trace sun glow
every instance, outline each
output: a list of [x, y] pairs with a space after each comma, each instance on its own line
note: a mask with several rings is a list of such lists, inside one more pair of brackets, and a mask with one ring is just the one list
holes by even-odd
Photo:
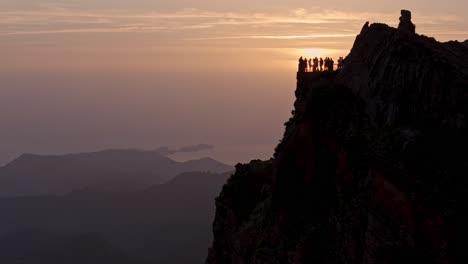
[[323, 57], [330, 56], [336, 53], [337, 52], [333, 50], [323, 49], [299, 49], [295, 51], [295, 53], [299, 59], [300, 56], [302, 56], [306, 58]]

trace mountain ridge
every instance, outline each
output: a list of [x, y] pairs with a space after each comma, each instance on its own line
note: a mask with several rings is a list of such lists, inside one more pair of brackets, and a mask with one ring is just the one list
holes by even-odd
[[213, 230], [215, 239], [207, 257], [206, 264], [266, 263], [455, 263], [460, 253], [456, 240], [467, 234], [460, 208], [467, 208], [464, 192], [468, 186], [466, 165], [468, 100], [468, 49], [457, 42], [439, 43], [433, 39], [416, 34], [410, 12], [403, 10], [398, 29], [377, 23], [370, 25], [366, 23], [345, 60], [343, 69], [332, 72], [298, 72], [293, 115], [287, 123], [283, 138], [275, 150], [274, 159], [237, 165], [235, 174], [231, 177], [216, 200], [217, 210]]
[[61, 155], [45, 155], [25, 154], [6, 165], [0, 168], [0, 196], [16, 196], [50, 194], [65, 194], [76, 189], [91, 188], [106, 190], [131, 191], [162, 183], [183, 172], [202, 171], [221, 173], [232, 171], [232, 167], [210, 158], [206, 158], [182, 162], [176, 161], [156, 151], [130, 150], [107, 150], [98, 152]]

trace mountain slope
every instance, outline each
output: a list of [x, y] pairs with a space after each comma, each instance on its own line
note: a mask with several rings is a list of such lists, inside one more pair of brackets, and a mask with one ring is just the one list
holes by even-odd
[[144, 263], [136, 259], [132, 259], [125, 255], [125, 253], [111, 245], [100, 236], [96, 234], [86, 234], [63, 236], [56, 236], [42, 232], [31, 230], [23, 230], [25, 231], [13, 232], [4, 237], [0, 238], [0, 260], [5, 263], [35, 263], [46, 263], [53, 264], [66, 263], [70, 264], [93, 263], [137, 264]]
[[[13, 263], [21, 257], [26, 263], [74, 263], [78, 264], [99, 263], [139, 263], [144, 260], [150, 263], [202, 263], [212, 237], [209, 230], [214, 216], [214, 199], [229, 175], [196, 172], [181, 174], [164, 184], [141, 191], [130, 193], [101, 193], [89, 191], [78, 191], [62, 197], [54, 196], [11, 198], [0, 199], [0, 210], [2, 214], [0, 221], [0, 263]], [[86, 254], [81, 258], [73, 258], [81, 253]], [[46, 255], [36, 253], [45, 251]], [[23, 257], [29, 255], [29, 260]]]
[[468, 49], [458, 42], [438, 43], [433, 39], [415, 34], [409, 11], [404, 11], [398, 30], [382, 24], [366, 24], [358, 36], [342, 70], [336, 72], [298, 73], [295, 108], [292, 117], [286, 124], [286, 131], [272, 161], [257, 161], [236, 167], [236, 172], [224, 187], [216, 201], [217, 209], [213, 230], [215, 239], [206, 263], [453, 263], [466, 254], [463, 246], [457, 242], [467, 234], [463, 212], [467, 207], [466, 197], [468, 165], [467, 155], [468, 143], [466, 118], [468, 114]]
[[157, 151], [125, 150], [108, 150], [92, 153], [73, 154], [60, 156], [44, 156], [28, 154], [23, 155], [9, 164], [0, 169], [0, 197], [13, 196], [60, 194], [65, 194], [74, 190], [87, 188], [104, 191], [129, 191], [141, 189], [164, 182], [181, 173], [195, 171], [208, 171], [218, 173], [232, 171], [231, 167], [211, 159], [205, 159], [186, 162], [177, 162], [161, 154]]

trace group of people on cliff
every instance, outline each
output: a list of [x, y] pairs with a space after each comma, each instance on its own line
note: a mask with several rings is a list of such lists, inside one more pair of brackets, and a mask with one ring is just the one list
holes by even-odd
[[[326, 57], [325, 59], [321, 58], [320, 59], [316, 57], [313, 59], [309, 59], [309, 60], [306, 58], [300, 57], [299, 62], [299, 72], [309, 72], [334, 71], [335, 62], [332, 58]], [[337, 69], [342, 69], [344, 65], [343, 66], [344, 60], [341, 56], [338, 60]]]

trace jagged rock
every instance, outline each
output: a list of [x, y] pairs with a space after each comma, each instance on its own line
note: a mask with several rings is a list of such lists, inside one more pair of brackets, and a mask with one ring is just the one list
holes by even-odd
[[[463, 213], [467, 208], [466, 190], [468, 186], [468, 137], [466, 119], [468, 115], [468, 49], [458, 42], [440, 43], [431, 38], [413, 34], [381, 24], [366, 24], [356, 40], [341, 72], [309, 74], [298, 72], [295, 109], [272, 161], [240, 166], [217, 200], [218, 211], [214, 225], [215, 240], [206, 264], [272, 263], [458, 263], [461, 255], [468, 251], [459, 241], [467, 234], [465, 226], [467, 220]], [[404, 12], [402, 23], [410, 22], [408, 13]]]
[[361, 33], [359, 34], [364, 34], [369, 28], [369, 22], [366, 22], [363, 27], [362, 26]]
[[[467, 84], [468, 55], [466, 50], [457, 42], [440, 43], [431, 38], [415, 35], [399, 34], [400, 31], [383, 24], [372, 24], [367, 32], [358, 35], [351, 52], [345, 61], [350, 66], [339, 74], [336, 81], [347, 86], [366, 101], [371, 116], [376, 122], [389, 125], [397, 123], [417, 122], [423, 119], [442, 119], [447, 121], [453, 117], [452, 108], [463, 109], [465, 103], [462, 99], [466, 91]], [[451, 109], [445, 109], [449, 104]], [[436, 112], [436, 108], [442, 108]]]

